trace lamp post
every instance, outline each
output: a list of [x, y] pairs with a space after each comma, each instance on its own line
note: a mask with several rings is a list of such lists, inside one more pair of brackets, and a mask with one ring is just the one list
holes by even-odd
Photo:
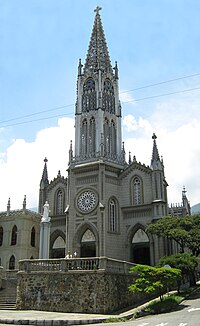
[[66, 250], [65, 255], [66, 257], [68, 253], [69, 255], [69, 206], [68, 204], [65, 210], [66, 216]]

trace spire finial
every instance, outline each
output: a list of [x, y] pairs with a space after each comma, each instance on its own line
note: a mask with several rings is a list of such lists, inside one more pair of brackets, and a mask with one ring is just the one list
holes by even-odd
[[23, 206], [23, 211], [25, 214], [26, 208], [26, 195], [24, 195]]
[[157, 135], [156, 137], [155, 133], [153, 133], [152, 138], [154, 141], [157, 139]]
[[129, 150], [129, 163], [130, 165], [132, 161], [131, 160], [131, 152]]
[[7, 208], [7, 216], [9, 216], [10, 212], [10, 198], [8, 199]]
[[99, 14], [99, 11], [102, 10], [102, 7], [97, 6], [94, 10], [95, 13], [96, 11], [96, 14]]

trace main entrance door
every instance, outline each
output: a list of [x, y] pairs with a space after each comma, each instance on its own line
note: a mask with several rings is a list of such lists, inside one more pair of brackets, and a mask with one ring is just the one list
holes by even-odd
[[83, 235], [81, 239], [81, 248], [80, 253], [81, 257], [96, 257], [96, 240], [94, 235], [92, 231], [88, 229], [87, 229]]
[[65, 256], [65, 243], [64, 239], [60, 236], [58, 236], [55, 241], [54, 240], [53, 246], [51, 250], [51, 258], [64, 258]]
[[147, 235], [142, 229], [138, 229], [134, 236], [133, 236], [131, 244], [131, 261], [135, 263], [140, 264], [150, 265], [150, 250], [149, 239]]

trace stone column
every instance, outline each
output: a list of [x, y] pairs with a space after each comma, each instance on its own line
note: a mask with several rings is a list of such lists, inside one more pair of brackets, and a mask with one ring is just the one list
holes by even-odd
[[46, 202], [43, 207], [44, 209], [43, 214], [40, 225], [40, 242], [39, 255], [39, 259], [49, 259], [49, 253], [50, 235], [50, 226], [51, 226], [49, 214], [49, 205], [47, 201]]

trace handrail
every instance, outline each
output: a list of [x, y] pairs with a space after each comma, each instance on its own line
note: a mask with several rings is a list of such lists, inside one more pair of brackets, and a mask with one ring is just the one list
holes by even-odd
[[38, 271], [43, 272], [47, 272], [45, 271], [52, 272], [56, 271], [58, 272], [79, 271], [95, 271], [104, 270], [111, 273], [128, 274], [131, 267], [135, 265], [135, 264], [124, 261], [117, 260], [106, 257], [93, 257], [91, 258], [72, 258], [50, 259], [35, 259], [23, 260], [19, 261], [19, 271], [24, 271], [29, 273]]

